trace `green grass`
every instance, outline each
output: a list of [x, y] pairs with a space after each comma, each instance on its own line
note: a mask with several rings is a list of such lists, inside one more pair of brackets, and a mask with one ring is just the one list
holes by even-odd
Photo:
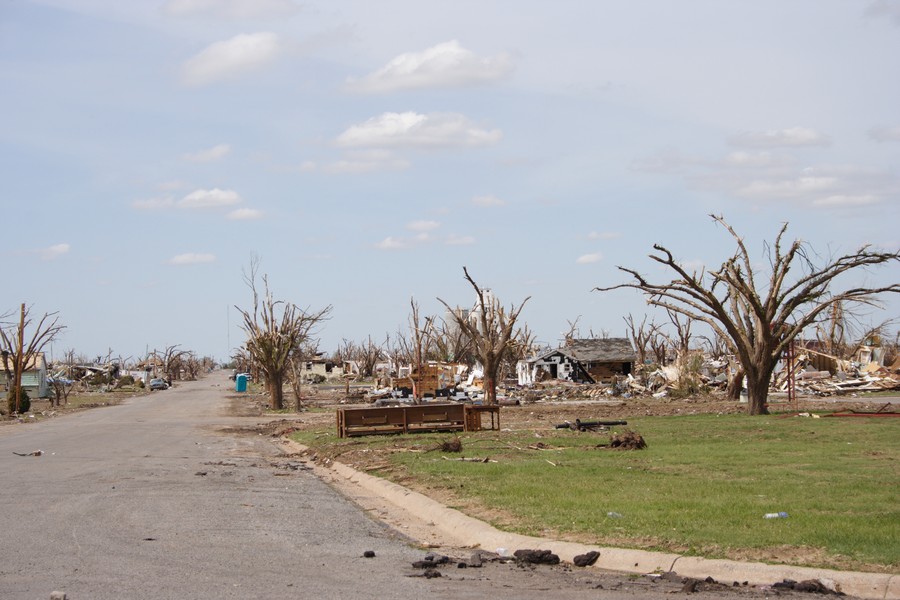
[[[499, 508], [492, 520], [505, 529], [527, 534], [554, 534], [578, 540], [715, 557], [745, 558], [819, 566], [897, 571], [900, 563], [900, 423], [897, 419], [783, 418], [776, 416], [712, 415], [681, 417], [652, 417], [629, 419], [629, 428], [642, 434], [649, 446], [643, 451], [616, 451], [594, 447], [607, 439], [605, 435], [551, 430], [535, 432], [483, 432], [461, 435], [465, 457], [492, 457], [496, 464], [445, 460], [456, 456], [433, 451], [391, 453], [390, 459], [398, 468], [385, 475], [412, 476], [421, 486], [451, 490], [461, 505]], [[301, 442], [335, 454], [349, 448], [405, 447], [432, 448], [449, 435], [423, 435], [343, 440], [308, 432], [297, 437]], [[763, 519], [764, 513], [788, 511], [788, 519]], [[553, 450], [528, 449], [539, 441]]]

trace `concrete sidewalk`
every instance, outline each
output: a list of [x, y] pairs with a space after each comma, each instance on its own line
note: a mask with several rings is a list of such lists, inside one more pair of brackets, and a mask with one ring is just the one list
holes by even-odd
[[[900, 575], [856, 572], [700, 558], [669, 553], [592, 546], [503, 532], [485, 523], [402, 486], [358, 471], [344, 464], [332, 462], [326, 467], [316, 464], [315, 471], [322, 475], [336, 476], [389, 502], [416, 518], [434, 523], [434, 527], [466, 546], [488, 549], [506, 548], [510, 550], [526, 548], [551, 550], [564, 561], [572, 562], [575, 556], [595, 550], [601, 553], [593, 568], [629, 573], [677, 572], [681, 576], [703, 579], [710, 577], [722, 582], [740, 581], [755, 585], [769, 585], [787, 579], [798, 581], [818, 580], [830, 588], [852, 596], [886, 600], [900, 600]], [[307, 451], [306, 447], [285, 438], [284, 443], [293, 453]]]

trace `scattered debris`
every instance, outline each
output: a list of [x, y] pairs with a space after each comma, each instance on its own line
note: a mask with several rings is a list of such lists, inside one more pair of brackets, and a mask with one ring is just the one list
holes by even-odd
[[40, 450], [35, 450], [35, 451], [27, 453], [25, 453], [13, 452], [14, 455], [21, 456], [42, 456], [44, 451]]
[[558, 555], [554, 554], [549, 550], [520, 549], [515, 551], [513, 554], [519, 564], [540, 564], [555, 565], [560, 563], [560, 559]]
[[428, 569], [443, 565], [449, 564], [451, 561], [450, 557], [433, 553], [428, 553], [422, 560], [413, 562], [412, 564], [413, 568]]
[[640, 434], [630, 430], [626, 430], [623, 432], [612, 435], [608, 444], [602, 444], [595, 447], [600, 448], [609, 448], [621, 450], [636, 450], [645, 449], [647, 445], [644, 439]]
[[464, 462], [485, 463], [497, 463], [499, 462], [488, 457], [481, 458], [475, 457], [461, 457], [453, 459], [446, 457], [441, 457], [445, 460], [452, 460]]
[[807, 580], [799, 582], [790, 579], [786, 579], [781, 582], [773, 584], [772, 588], [778, 590], [792, 590], [800, 592], [815, 593], [827, 595], [831, 595], [844, 596], [845, 594], [839, 590], [833, 589], [819, 580]]
[[442, 442], [439, 449], [443, 452], [450, 452], [457, 453], [463, 450], [461, 439], [457, 437], [450, 440]]
[[627, 425], [627, 421], [620, 420], [598, 421], [583, 421], [580, 419], [576, 419], [574, 424], [568, 421], [555, 425], [555, 429], [564, 429], [568, 428], [573, 430], [582, 432], [589, 431], [607, 431], [609, 427]]
[[573, 562], [575, 566], [582, 567], [587, 567], [595, 564], [601, 554], [597, 551], [590, 551], [587, 553], [574, 556]]

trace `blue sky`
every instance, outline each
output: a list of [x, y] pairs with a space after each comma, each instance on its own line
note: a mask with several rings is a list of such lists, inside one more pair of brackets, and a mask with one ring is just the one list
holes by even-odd
[[[333, 316], [321, 330], [322, 349], [331, 351], [344, 339], [381, 338], [405, 326], [412, 296], [428, 315], [443, 312], [437, 298], [467, 306], [474, 299], [461, 267], [508, 305], [532, 297], [521, 315], [542, 342], [554, 345], [577, 317], [582, 330], [625, 335], [623, 316], [647, 313], [643, 298], [629, 290], [602, 294], [590, 290], [626, 280], [616, 264], [664, 277], [646, 257], [655, 242], [668, 246], [685, 264], [717, 266], [733, 249], [733, 242], [707, 215], [720, 212], [747, 240], [763, 264], [762, 243], [789, 221], [789, 237], [804, 239], [823, 256], [869, 243], [888, 250], [900, 249], [900, 0], [623, 0], [569, 1], [317, 0], [5, 0], [0, 3], [0, 196], [7, 272], [0, 287], [0, 315], [26, 301], [35, 313], [57, 311], [67, 329], [53, 350], [131, 356], [174, 344], [223, 359], [243, 340], [236, 306], [250, 306], [242, 274], [256, 254], [276, 297], [314, 308], [333, 305]], [[898, 281], [900, 269], [895, 265], [854, 278], [869, 283]], [[871, 322], [900, 317], [900, 301], [891, 298]]]

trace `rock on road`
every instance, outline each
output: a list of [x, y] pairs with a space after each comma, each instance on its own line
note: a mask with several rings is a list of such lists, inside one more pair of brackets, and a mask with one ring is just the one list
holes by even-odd
[[[0, 553], [0, 600], [47, 599], [55, 589], [67, 593], [69, 600], [276, 598], [518, 598], [621, 598], [627, 578], [600, 580], [600, 576], [522, 569], [503, 564], [483, 569], [458, 569], [436, 579], [418, 578], [410, 563], [421, 559], [425, 551], [372, 519], [313, 475], [302, 464], [284, 456], [268, 437], [224, 434], [223, 427], [256, 424], [260, 419], [228, 416], [229, 395], [234, 394], [223, 372], [198, 381], [181, 383], [170, 390], [134, 397], [117, 406], [103, 407], [36, 423], [0, 427], [0, 505], [4, 506]], [[629, 598], [665, 598], [674, 590], [632, 583], [626, 592]], [[19, 456], [39, 449], [41, 456]], [[362, 557], [370, 549], [376, 557]]]

